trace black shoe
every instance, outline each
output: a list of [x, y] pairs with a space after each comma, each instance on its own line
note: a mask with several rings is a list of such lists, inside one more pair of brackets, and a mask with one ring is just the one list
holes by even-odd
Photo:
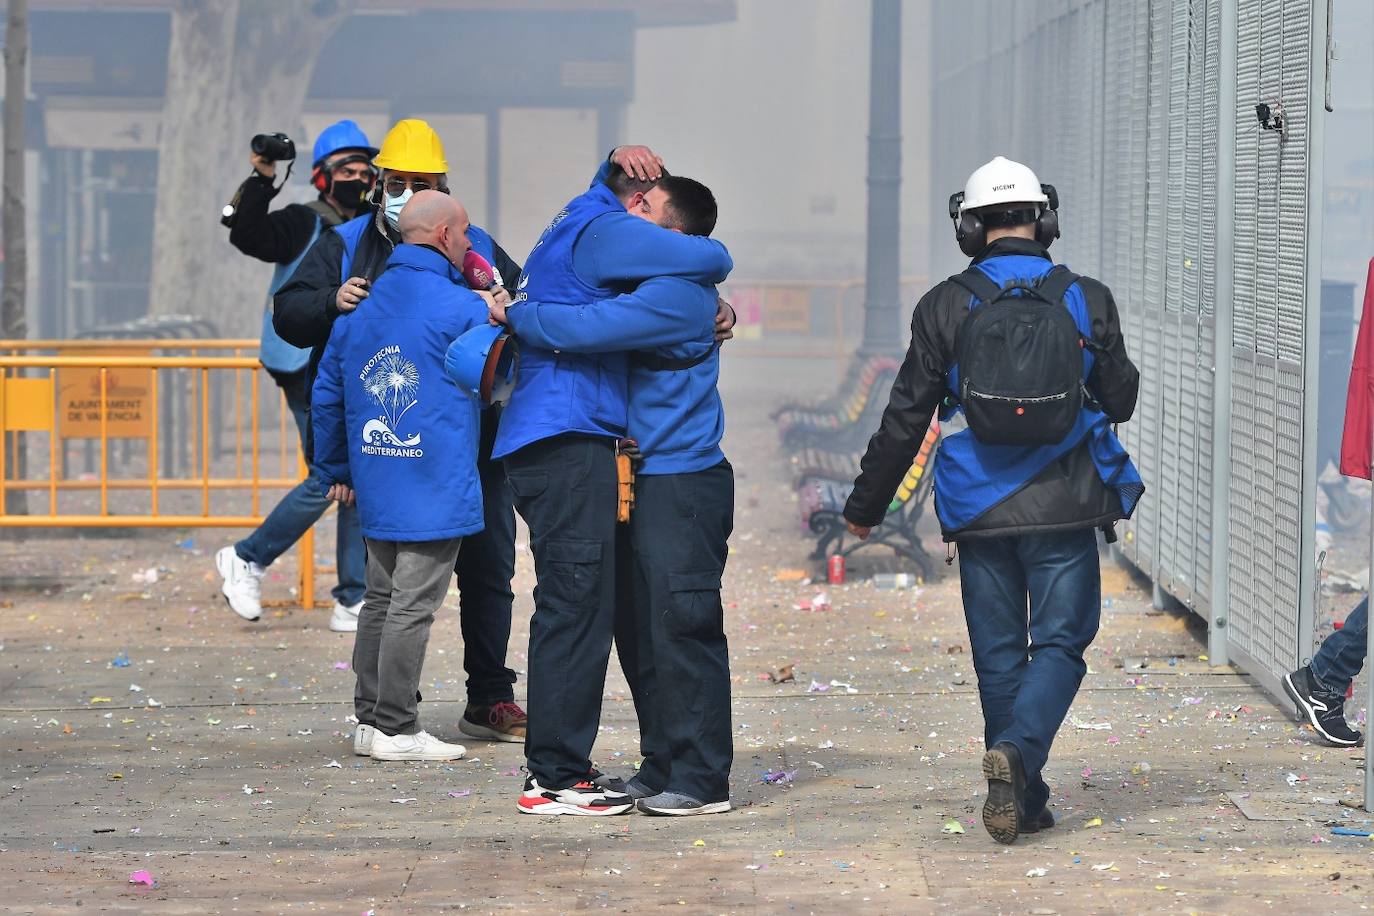
[[1044, 807], [1034, 820], [1024, 819], [1021, 829], [1021, 835], [1030, 834], [1053, 828], [1056, 824], [1056, 820], [1049, 807]]
[[619, 777], [603, 773], [594, 767], [588, 772], [587, 781], [597, 787], [607, 791], [619, 794], [625, 794], [627, 785], [625, 780]]
[[999, 742], [986, 752], [982, 761], [983, 776], [988, 780], [987, 798], [983, 810], [983, 820], [985, 828], [991, 837], [999, 843], [1012, 844], [1020, 833], [1024, 832], [1023, 819], [1025, 788], [1024, 770], [1018, 749], [1009, 742]]
[[1308, 666], [1285, 675], [1283, 682], [1285, 690], [1294, 701], [1299, 718], [1309, 722], [1320, 737], [1333, 746], [1342, 747], [1353, 747], [1363, 744], [1363, 733], [1353, 729], [1346, 723], [1343, 710], [1345, 698], [1339, 691], [1332, 690], [1315, 677]]

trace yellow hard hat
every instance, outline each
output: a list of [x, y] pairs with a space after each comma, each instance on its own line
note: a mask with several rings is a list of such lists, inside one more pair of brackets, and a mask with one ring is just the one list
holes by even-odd
[[405, 119], [398, 122], [386, 135], [382, 142], [380, 151], [372, 163], [379, 168], [398, 171], [434, 174], [447, 174], [448, 166], [440, 137], [426, 121], [418, 119]]

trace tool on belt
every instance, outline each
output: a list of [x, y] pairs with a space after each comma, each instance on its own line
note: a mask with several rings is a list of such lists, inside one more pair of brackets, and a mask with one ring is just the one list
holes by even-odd
[[615, 447], [615, 456], [618, 484], [617, 521], [621, 523], [628, 523], [635, 503], [634, 489], [635, 469], [642, 459], [636, 440], [626, 438], [617, 440]]

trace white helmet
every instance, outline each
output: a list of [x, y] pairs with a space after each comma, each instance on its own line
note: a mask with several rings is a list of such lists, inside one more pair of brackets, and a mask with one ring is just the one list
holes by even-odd
[[1046, 207], [1050, 201], [1035, 173], [1026, 165], [999, 156], [975, 170], [968, 178], [958, 209], [960, 216], [964, 211], [1005, 203], [1037, 203]]

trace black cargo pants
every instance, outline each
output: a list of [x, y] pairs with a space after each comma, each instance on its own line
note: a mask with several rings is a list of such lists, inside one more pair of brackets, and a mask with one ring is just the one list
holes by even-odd
[[639, 684], [632, 678], [637, 708], [650, 707], [640, 715], [646, 759], [639, 776], [652, 789], [680, 792], [707, 803], [729, 799], [729, 775], [733, 759], [729, 660], [720, 590], [733, 525], [734, 481], [731, 464], [725, 462], [701, 472], [667, 475], [640, 475], [636, 481], [636, 503], [629, 530], [634, 565], [632, 606], [637, 622]]
[[528, 445], [505, 458], [506, 474], [517, 509], [529, 527], [536, 577], [528, 659], [528, 724], [525, 748], [529, 770], [544, 789], [563, 789], [587, 778], [600, 721], [601, 703], [615, 625], [616, 586], [617, 486], [613, 439], [563, 434]]

